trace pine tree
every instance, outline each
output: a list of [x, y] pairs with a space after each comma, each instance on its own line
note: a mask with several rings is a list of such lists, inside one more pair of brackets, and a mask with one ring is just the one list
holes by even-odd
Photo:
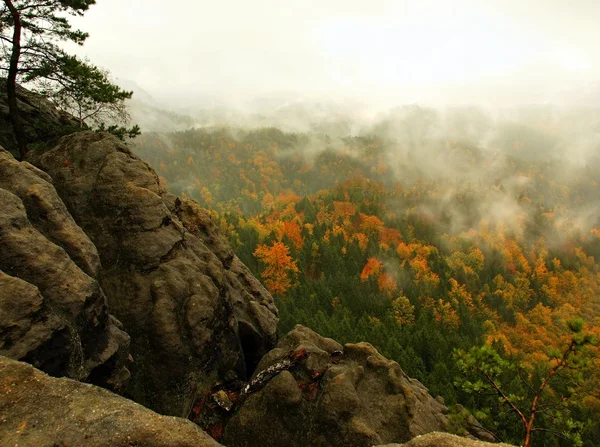
[[[502, 358], [494, 348], [488, 345], [473, 348], [469, 351], [457, 350], [454, 355], [458, 367], [462, 374], [455, 383], [468, 393], [480, 393], [491, 392], [497, 395], [499, 404], [508, 408], [509, 412], [518, 419], [523, 430], [523, 447], [533, 446], [532, 436], [536, 433], [548, 433], [569, 441], [576, 445], [582, 445], [580, 434], [585, 425], [580, 422], [575, 422], [571, 415], [573, 408], [569, 403], [570, 398], [581, 379], [579, 374], [584, 366], [583, 348], [597, 342], [591, 334], [584, 333], [584, 321], [578, 318], [567, 322], [572, 335], [568, 345], [560, 351], [555, 349], [549, 362], [540, 362], [529, 374], [516, 362]], [[520, 377], [522, 384], [514, 380], [516, 376]]]
[[139, 129], [136, 125], [130, 129], [119, 127], [119, 123], [129, 121], [124, 101], [132, 96], [132, 92], [125, 91], [111, 83], [106, 72], [88, 62], [68, 54], [58, 44], [62, 42], [72, 42], [82, 46], [89, 34], [73, 28], [65, 15], [82, 16], [96, 0], [3, 0], [3, 6], [0, 10], [0, 70], [7, 73], [6, 89], [10, 116], [21, 157], [27, 153], [27, 139], [19, 113], [16, 92], [18, 82], [27, 83], [54, 101], [56, 105], [73, 114], [79, 119], [80, 126], [87, 122], [101, 127], [122, 136], [139, 134]]

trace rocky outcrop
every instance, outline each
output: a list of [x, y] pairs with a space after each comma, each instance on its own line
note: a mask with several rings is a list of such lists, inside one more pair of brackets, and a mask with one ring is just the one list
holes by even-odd
[[225, 272], [229, 287], [229, 295], [239, 332], [248, 371], [253, 372], [261, 358], [274, 346], [278, 312], [276, 306], [260, 282], [240, 260], [234, 253], [231, 247], [222, 237], [210, 216], [194, 201], [183, 197], [179, 202], [171, 195], [165, 196], [167, 204], [173, 204], [169, 207], [181, 220], [186, 229], [201, 239], [226, 267]]
[[[58, 110], [52, 103], [42, 96], [17, 85], [17, 102], [26, 137], [31, 149], [36, 150], [37, 147], [50, 145], [60, 137], [81, 129], [79, 123], [73, 116]], [[5, 80], [0, 78], [0, 116], [0, 145], [14, 155], [18, 155], [18, 148], [10, 120], [8, 104], [4, 92], [6, 91]]]
[[92, 242], [75, 223], [51, 183], [48, 175], [26, 162], [19, 163], [6, 151], [0, 148], [0, 272], [0, 354], [26, 361], [52, 375], [84, 380], [115, 389], [122, 389], [130, 376], [127, 367], [129, 338], [120, 328], [120, 323], [109, 314], [106, 299], [96, 278], [100, 267], [99, 256]]
[[55, 447], [77, 446], [98, 447], [110, 446], [115, 447], [137, 446], [154, 447], [216, 447], [220, 445], [188, 420], [159, 415], [129, 400], [97, 387], [72, 380], [52, 378], [29, 365], [0, 356], [0, 444], [8, 446]]
[[[279, 344], [262, 359], [257, 368], [257, 374], [279, 364], [289, 365], [254, 392], [250, 393], [227, 418], [222, 442], [226, 445], [245, 446], [371, 446], [389, 442], [405, 442], [418, 435], [447, 429], [446, 408], [431, 397], [423, 385], [405, 374], [397, 363], [386, 359], [368, 343], [348, 344], [343, 347], [331, 339], [324, 338], [307, 328], [297, 325]], [[285, 362], [290, 358], [302, 359], [297, 362]], [[223, 415], [223, 407], [212, 410]], [[209, 416], [200, 420], [212, 420]]]
[[419, 436], [404, 444], [390, 444], [379, 446], [380, 447], [512, 447], [507, 444], [499, 443], [489, 443], [465, 438], [445, 433], [432, 433], [420, 436]]
[[81, 132], [61, 139], [56, 147], [40, 156], [32, 152], [30, 160], [49, 174], [72, 216], [97, 247], [101, 260], [100, 283], [113, 312], [131, 337], [131, 350], [135, 361], [129, 393], [134, 400], [164, 414], [187, 415], [198, 390], [226, 375], [245, 379], [259, 360], [276, 342], [277, 310], [270, 295], [242, 264], [216, 230], [207, 215], [192, 202], [180, 199], [164, 191], [155, 172], [115, 138], [108, 134]]

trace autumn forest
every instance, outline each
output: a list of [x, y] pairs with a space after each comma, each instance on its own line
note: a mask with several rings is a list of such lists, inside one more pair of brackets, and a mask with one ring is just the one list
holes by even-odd
[[191, 197], [209, 211], [242, 260], [276, 298], [282, 334], [300, 323], [342, 343], [366, 340], [428, 388], [433, 396], [442, 396], [459, 433], [465, 406], [496, 439], [521, 444], [527, 431], [537, 445], [593, 445], [600, 436], [600, 359], [595, 337], [600, 335], [600, 214], [598, 199], [600, 159], [578, 132], [561, 132], [595, 121], [583, 111], [562, 114], [542, 107], [491, 115], [475, 109], [441, 111], [409, 105], [397, 109], [361, 128], [333, 120], [328, 125], [298, 133], [277, 128], [202, 127], [173, 133], [145, 133], [135, 141], [136, 152], [156, 169], [163, 183], [171, 192]]

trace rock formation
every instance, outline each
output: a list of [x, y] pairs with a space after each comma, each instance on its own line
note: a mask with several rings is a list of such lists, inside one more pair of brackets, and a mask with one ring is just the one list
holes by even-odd
[[156, 447], [216, 447], [220, 445], [192, 423], [182, 419], [159, 415], [129, 400], [97, 387], [72, 380], [52, 378], [25, 363], [19, 362], [0, 356], [0, 444], [7, 446], [66, 447], [80, 446], [93, 447], [124, 447], [133, 446]]
[[154, 170], [132, 153], [128, 147], [109, 134], [80, 132], [61, 139], [54, 148], [37, 157], [33, 154], [32, 161], [50, 175], [71, 214], [97, 247], [101, 257], [100, 283], [113, 312], [131, 337], [131, 349], [135, 362], [129, 394], [138, 402], [164, 414], [186, 416], [197, 390], [228, 373], [243, 379], [276, 341], [277, 311], [271, 296], [239, 261], [229, 246], [216, 231], [208, 216], [193, 203], [179, 199], [163, 190]]
[[50, 374], [84, 380], [116, 389], [122, 388], [130, 377], [127, 369], [129, 336], [121, 330], [120, 323], [109, 314], [106, 298], [97, 281], [100, 264], [96, 249], [88, 237], [75, 223], [50, 182], [49, 176], [26, 162], [19, 163], [6, 151], [0, 148], [0, 202], [2, 206], [0, 213], [0, 354], [27, 361]]
[[307, 328], [298, 325], [258, 364], [257, 373], [282, 360], [292, 353], [302, 352], [304, 359], [291, 369], [282, 371], [242, 402], [226, 424], [222, 443], [233, 446], [372, 446], [387, 442], [405, 442], [418, 435], [447, 428], [445, 408], [429, 395], [425, 387], [416, 380], [408, 378], [398, 364], [383, 357], [368, 343], [348, 344], [343, 347], [331, 339], [324, 338]]

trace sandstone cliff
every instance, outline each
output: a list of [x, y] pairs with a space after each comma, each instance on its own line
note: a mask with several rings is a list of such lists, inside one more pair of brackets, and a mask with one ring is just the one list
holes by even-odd
[[[29, 91], [17, 84], [17, 101], [26, 136], [32, 148], [50, 145], [60, 137], [73, 132], [79, 130], [78, 121], [72, 116], [57, 109], [52, 103], [42, 96]], [[0, 145], [14, 155], [18, 155], [18, 148], [11, 124], [8, 105], [5, 95], [6, 88], [4, 79], [0, 78], [0, 130]]]
[[273, 346], [276, 340], [277, 310], [270, 295], [240, 262], [227, 244], [216, 232], [207, 215], [200, 209], [167, 193], [160, 185], [156, 173], [113, 136], [87, 131], [62, 138], [54, 148], [35, 159], [35, 163], [51, 176], [71, 215], [98, 248], [102, 265], [99, 281], [111, 309], [131, 337], [131, 352], [135, 360], [129, 393], [136, 401], [164, 414], [186, 416], [196, 391], [228, 373], [244, 379], [259, 358]]
[[120, 323], [110, 314], [105, 296], [97, 280], [100, 267], [99, 256], [92, 242], [71, 217], [50, 181], [49, 176], [26, 162], [20, 164], [7, 152], [0, 148], [0, 201], [2, 208], [0, 215], [0, 354], [27, 361], [52, 375], [92, 381], [103, 386], [122, 389], [130, 375], [127, 369], [129, 337], [121, 328]]
[[297, 325], [277, 346], [261, 360], [257, 371], [263, 371], [283, 360], [291, 352], [302, 352], [306, 357], [289, 369], [281, 372], [245, 400], [226, 426], [223, 441], [224, 445], [239, 446], [370, 446], [392, 441], [403, 442], [421, 434], [448, 429], [444, 407], [430, 395], [422, 384], [406, 375], [397, 363], [386, 359], [367, 343], [340, 345], [333, 340], [324, 338], [307, 328]]
[[446, 433], [439, 433], [435, 432], [428, 434], [419, 436], [404, 444], [390, 444], [379, 446], [380, 447], [487, 447], [493, 446], [498, 447], [511, 447], [507, 444], [501, 443], [492, 444], [475, 440], [467, 439]]

